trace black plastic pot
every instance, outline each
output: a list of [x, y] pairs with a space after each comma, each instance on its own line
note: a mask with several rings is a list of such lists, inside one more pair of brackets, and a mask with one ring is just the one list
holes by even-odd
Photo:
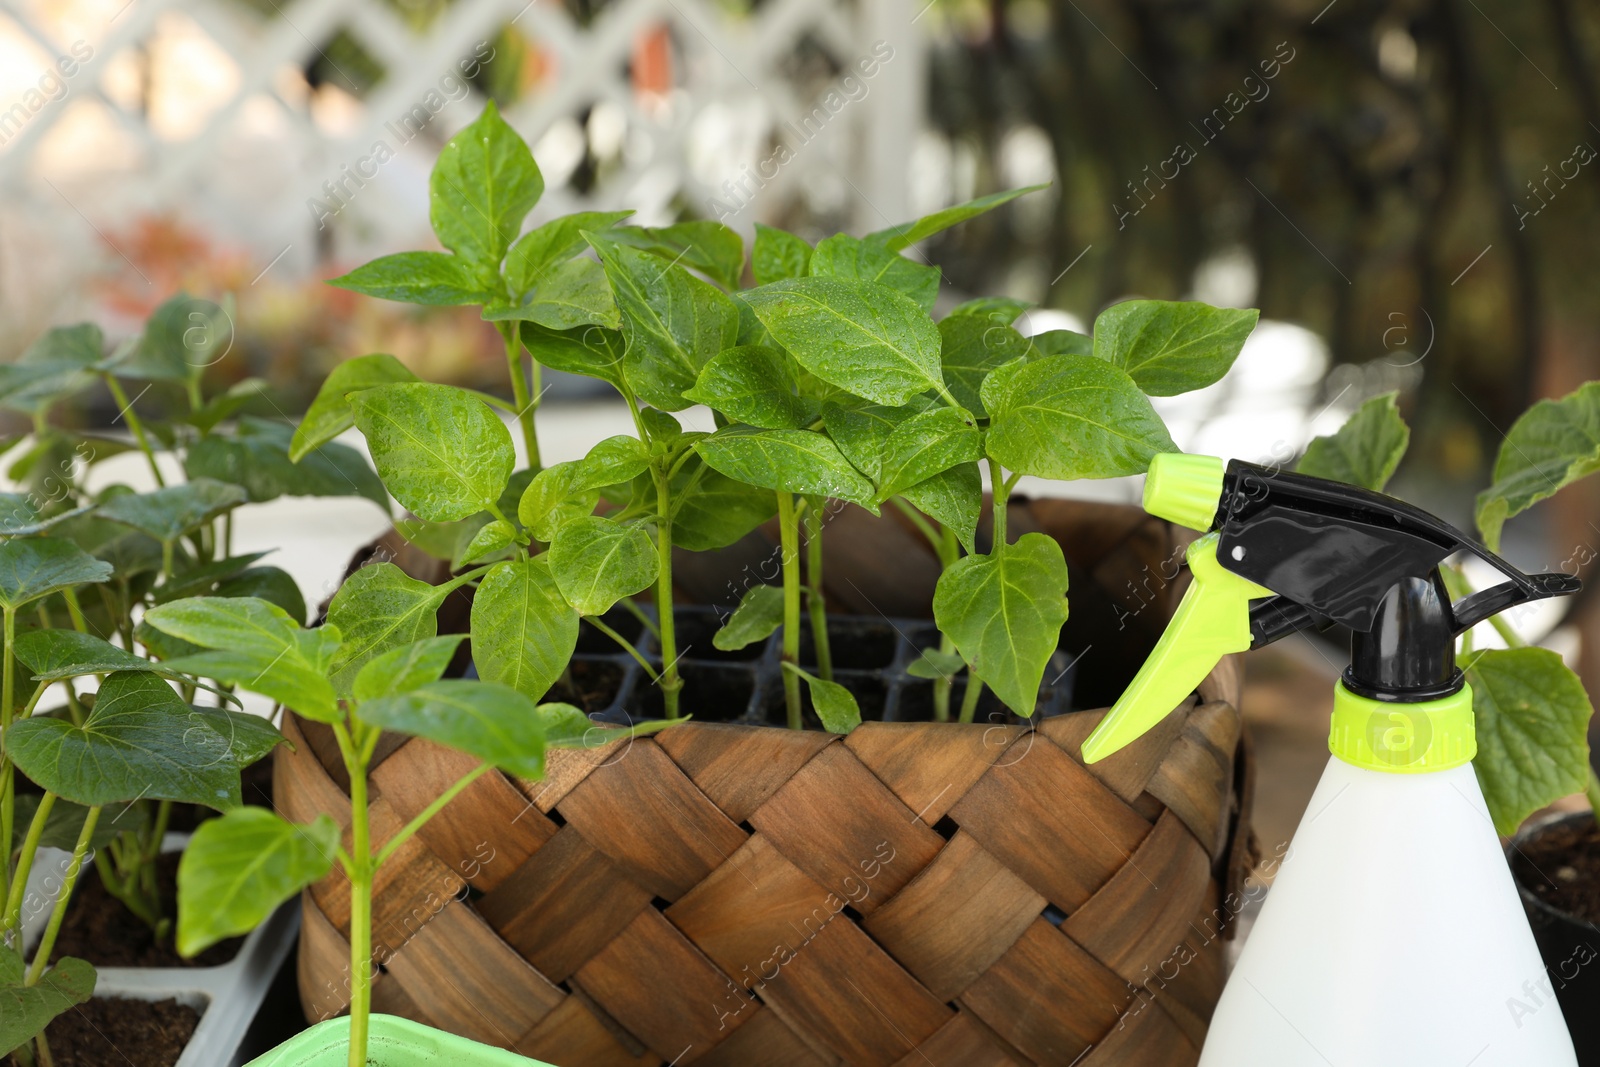
[[1552, 817], [1527, 826], [1513, 838], [1507, 855], [1553, 990], [1571, 1034], [1580, 1067], [1600, 1067], [1600, 926], [1554, 907], [1530, 889], [1528, 881], [1541, 877], [1525, 854], [1528, 845], [1542, 835], [1595, 818], [1592, 812], [1578, 812]]

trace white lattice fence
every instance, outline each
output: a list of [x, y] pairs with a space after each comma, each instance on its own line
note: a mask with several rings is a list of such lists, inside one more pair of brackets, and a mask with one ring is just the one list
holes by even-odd
[[[440, 143], [479, 112], [484, 99], [460, 78], [461, 62], [506, 63], [503, 27], [515, 33], [533, 71], [506, 116], [533, 145], [550, 187], [539, 218], [583, 206], [636, 209], [647, 223], [686, 214], [727, 218], [742, 229], [797, 207], [839, 225], [878, 228], [907, 216], [907, 163], [921, 116], [925, 64], [918, 22], [925, 0], [768, 0], [742, 16], [708, 0], [613, 0], [584, 26], [557, 0], [457, 0], [419, 33], [384, 0], [261, 0], [265, 13], [236, 0], [5, 0], [0, 12], [0, 296], [12, 327], [37, 314], [107, 253], [106, 237], [140, 215], [169, 214], [245, 248], [276, 272], [306, 271], [331, 254], [342, 260], [416, 244], [426, 236], [426, 174]], [[384, 70], [365, 94], [346, 91], [339, 76], [313, 88], [304, 75], [314, 63], [341, 73], [327, 45], [341, 30]], [[581, 162], [589, 179], [583, 192], [571, 181]]]

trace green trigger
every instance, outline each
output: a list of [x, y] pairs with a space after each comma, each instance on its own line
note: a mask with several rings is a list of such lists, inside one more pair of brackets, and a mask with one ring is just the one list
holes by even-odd
[[1212, 533], [1195, 540], [1185, 553], [1193, 581], [1158, 644], [1115, 705], [1082, 746], [1084, 763], [1093, 763], [1116, 752], [1147, 732], [1186, 698], [1225, 655], [1247, 650], [1252, 642], [1249, 621], [1249, 600], [1274, 595], [1272, 591], [1225, 570], [1216, 558], [1219, 535]]

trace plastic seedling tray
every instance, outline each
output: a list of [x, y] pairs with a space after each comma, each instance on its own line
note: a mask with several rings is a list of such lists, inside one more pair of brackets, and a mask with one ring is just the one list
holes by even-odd
[[[369, 1017], [368, 1062], [383, 1067], [552, 1067], [550, 1065], [394, 1016], [374, 1014]], [[315, 1025], [266, 1054], [251, 1061], [248, 1067], [345, 1067], [348, 1056], [350, 1023], [348, 1017], [332, 1019]]]
[[[678, 663], [694, 705], [682, 708], [699, 722], [717, 721], [751, 725], [785, 725], [785, 714], [781, 662], [781, 632], [735, 653], [715, 649], [710, 640], [725, 618], [716, 608], [680, 605], [675, 611], [680, 657]], [[864, 718], [894, 722], [931, 720], [932, 682], [905, 673], [925, 648], [938, 647], [938, 633], [929, 621], [831, 614], [829, 621], [836, 680], [856, 693]], [[583, 708], [598, 720], [625, 724], [664, 715], [660, 696], [634, 659], [593, 628], [584, 626], [573, 662], [574, 675], [616, 678], [615, 696], [603, 706], [593, 702]], [[1047, 667], [1037, 706], [1037, 716], [1047, 717], [1072, 710], [1075, 659], [1060, 649]], [[617, 632], [632, 636], [635, 647], [658, 669], [661, 652], [654, 638], [623, 610], [614, 608], [604, 619]], [[1026, 722], [998, 708], [991, 694], [985, 693], [976, 720], [989, 723], [998, 715], [1008, 723]], [[815, 671], [808, 620], [800, 657], [803, 667]], [[951, 698], [952, 719], [960, 706], [965, 682], [958, 678]], [[545, 700], [570, 700], [569, 696], [552, 691]], [[820, 728], [808, 710], [807, 725]]]
[[[97, 967], [96, 997], [156, 1001], [171, 998], [202, 1013], [196, 1029], [175, 1067], [239, 1067], [244, 1062], [239, 1050], [247, 1031], [298, 933], [301, 911], [298, 896], [277, 909], [270, 918], [247, 936], [236, 955], [226, 963], [209, 967], [132, 968]], [[24, 923], [24, 944], [31, 950], [41, 936], [59, 889], [59, 880], [52, 881], [50, 876], [65, 868], [70, 853], [41, 849], [28, 885], [28, 900], [40, 902]], [[163, 852], [181, 851], [189, 834], [168, 834], [163, 842]], [[97, 877], [87, 867], [82, 877]]]

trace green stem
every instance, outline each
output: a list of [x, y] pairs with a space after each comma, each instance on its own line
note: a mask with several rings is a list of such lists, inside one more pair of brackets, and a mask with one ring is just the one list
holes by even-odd
[[1527, 647], [1527, 642], [1519, 635], [1515, 631], [1508, 622], [1499, 615], [1492, 615], [1489, 620], [1497, 632], [1505, 642], [1508, 648], [1513, 649]]
[[101, 811], [99, 805], [89, 808], [73, 851], [72, 857], [63, 879], [63, 885], [25, 980], [25, 985], [30, 986], [37, 984], [45, 969], [70, 902], [74, 887]]
[[491, 768], [488, 763], [480, 765], [457, 781], [413, 818], [379, 850], [372, 862], [374, 870], [381, 867], [388, 858], [452, 800]]
[[154, 452], [150, 445], [142, 423], [121, 385], [112, 374], [105, 372], [102, 376], [111, 392], [137, 443], [146, 458], [158, 487], [165, 487], [165, 482], [158, 466]]
[[582, 616], [583, 621], [594, 627], [609, 637], [636, 660], [653, 682], [659, 684], [660, 675], [634, 645], [596, 616]]
[[13, 767], [9, 758], [5, 753], [5, 738], [11, 725], [14, 708], [14, 667], [13, 652], [15, 637], [15, 608], [6, 605], [3, 610], [3, 666], [0, 670], [0, 885], [10, 885], [10, 860], [13, 838], [15, 792]]
[[988, 462], [990, 467], [993, 497], [992, 512], [992, 554], [997, 556], [1001, 554], [1007, 543], [1007, 505], [1012, 483], [1005, 480], [1000, 464], [991, 457]]
[[907, 517], [932, 546], [936, 552], [940, 551], [941, 543], [941, 536], [939, 532], [920, 512], [901, 497], [896, 496], [891, 498], [890, 502]]
[[67, 605], [74, 629], [80, 633], [88, 633], [87, 622], [82, 610], [75, 588], [67, 587], [63, 592], [63, 597]]
[[809, 498], [805, 510], [807, 561], [806, 569], [807, 591], [806, 597], [819, 673], [823, 680], [833, 681], [831, 649], [827, 625], [823, 572], [824, 574], [822, 523], [823, 498]]
[[1600, 822], [1600, 778], [1591, 764], [1587, 769], [1587, 775], [1585, 791], [1596, 819]]
[[677, 661], [678, 657], [672, 591], [672, 520], [669, 484], [658, 463], [655, 467], [658, 503], [657, 522], [658, 579], [657, 583], [658, 633], [662, 653], [663, 667], [657, 683], [662, 688], [666, 718], [678, 718], [679, 691], [682, 687]]
[[351, 848], [345, 871], [351, 883], [350, 912], [350, 1034], [348, 1067], [366, 1067], [371, 987], [371, 929], [373, 873], [376, 865], [371, 852], [368, 801], [367, 763], [360, 722], [351, 719], [358, 736], [354, 739], [341, 723], [334, 723], [335, 733], [350, 781], [351, 823]]
[[[933, 699], [935, 722], [945, 722], [949, 720], [951, 699], [954, 677], [950, 675], [943, 675], [934, 681]], [[942, 571], [947, 570], [959, 559], [959, 544], [955, 533], [950, 527], [942, 527], [937, 547]], [[953, 639], [941, 630], [939, 650], [942, 654], [949, 655], [955, 652]]]
[[660, 632], [656, 622], [630, 597], [625, 597], [618, 603], [638, 620], [645, 629], [659, 640]]
[[496, 324], [505, 344], [507, 362], [517, 416], [527, 453], [529, 466], [535, 470], [541, 469], [540, 452], [535, 428], [534, 415], [538, 401], [537, 397], [530, 397], [529, 387], [522, 368], [522, 349], [516, 321]]
[[175, 546], [172, 539], [162, 540], [162, 568], [160, 577], [162, 585], [171, 580], [174, 573]]
[[10, 890], [3, 915], [0, 919], [0, 934], [19, 929], [21, 911], [27, 882], [45, 826], [56, 799], [55, 794], [46, 791], [40, 801], [23, 843], [15, 876], [10, 883]]
[[[799, 563], [799, 531], [792, 493], [777, 490], [781, 559], [783, 579], [784, 615], [782, 646], [782, 662], [798, 666], [800, 646], [800, 603], [801, 585]], [[783, 671], [788, 726], [792, 729], [803, 729], [800, 679], [794, 671]]]
[[960, 712], [959, 722], [970, 723], [974, 721], [975, 712], [984, 687], [982, 681], [973, 675], [969, 669], [967, 677], [967, 684]]
[[94, 862], [104, 888], [134, 915], [153, 929], [160, 925], [161, 917], [150, 910], [148, 903], [131, 883], [130, 879], [119, 877], [107, 850], [97, 850], [94, 856]]

